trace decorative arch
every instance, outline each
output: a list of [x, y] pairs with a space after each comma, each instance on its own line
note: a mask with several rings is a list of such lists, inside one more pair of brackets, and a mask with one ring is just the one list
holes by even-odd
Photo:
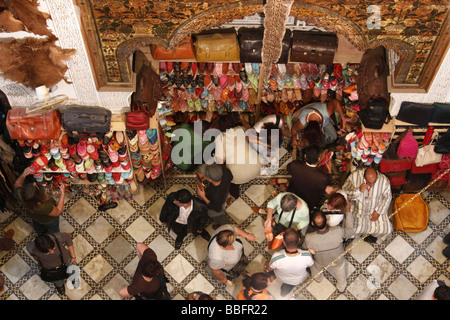
[[[431, 68], [435, 69], [438, 64], [433, 57], [438, 56], [439, 61], [445, 54], [444, 50], [448, 45], [448, 32], [443, 31], [448, 25], [448, 8], [440, 1], [431, 7], [427, 1], [416, 0], [411, 13], [416, 17], [414, 21], [419, 25], [418, 31], [411, 33], [411, 29], [407, 23], [408, 16], [402, 16], [403, 21], [399, 23], [397, 17], [403, 9], [401, 4], [380, 2], [384, 24], [382, 30], [369, 30], [366, 25], [369, 15], [366, 11], [368, 5], [366, 1], [361, 0], [353, 1], [331, 0], [305, 0], [294, 2], [291, 8], [291, 16], [325, 29], [345, 36], [355, 47], [362, 51], [380, 45], [395, 51], [400, 58], [396, 66], [392, 82], [399, 86], [421, 88], [427, 88], [431, 82], [433, 76]], [[103, 70], [101, 75], [108, 80], [108, 84], [114, 84], [111, 88], [124, 87], [130, 83], [131, 76], [127, 58], [138, 48], [151, 44], [155, 44], [170, 48], [175, 46], [187, 36], [218, 27], [235, 19], [239, 19], [263, 12], [263, 0], [235, 1], [226, 2], [219, 0], [202, 8], [198, 7], [187, 14], [187, 4], [181, 0], [169, 0], [168, 3], [177, 4], [177, 10], [183, 12], [184, 16], [177, 20], [175, 16], [171, 26], [165, 25], [163, 34], [155, 31], [163, 25], [163, 20], [168, 18], [168, 12], [159, 20], [153, 15], [153, 19], [139, 21], [142, 30], [146, 29], [151, 30], [146, 34], [135, 31], [131, 31], [118, 41], [109, 43], [94, 33], [99, 39], [97, 53], [97, 65], [102, 65]], [[427, 25], [423, 18], [430, 14], [435, 15], [432, 25]], [[438, 40], [443, 41], [444, 47], [435, 44]], [[158, 28], [152, 29], [152, 24], [158, 21]], [[424, 72], [428, 81], [420, 81]], [[96, 2], [100, 5], [101, 1], [93, 0], [87, 0], [85, 2]], [[98, 58], [103, 54], [103, 59], [100, 64]], [[120, 18], [115, 22], [120, 24]]]

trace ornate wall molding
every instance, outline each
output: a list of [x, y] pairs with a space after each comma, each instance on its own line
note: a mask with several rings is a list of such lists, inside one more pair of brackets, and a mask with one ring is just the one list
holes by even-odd
[[[139, 41], [138, 38], [153, 38], [152, 42], [168, 47], [175, 45], [186, 36], [219, 26], [228, 22], [263, 11], [263, 0], [244, 1], [230, 0], [218, 0], [213, 2], [173, 0], [148, 2], [143, 0], [125, 1], [83, 0], [72, 0], [79, 5], [82, 11], [82, 22], [95, 75], [97, 86], [103, 90], [115, 90], [132, 86], [130, 68], [123, 59]], [[431, 84], [437, 60], [442, 61], [445, 51], [441, 50], [449, 44], [448, 33], [442, 32], [448, 24], [448, 3], [444, 0], [433, 1], [425, 0], [386, 1], [374, 0], [369, 2], [362, 0], [305, 0], [293, 2], [291, 13], [295, 17], [331, 31], [343, 34], [359, 49], [363, 50], [380, 44], [397, 52], [401, 58], [393, 78], [394, 87], [399, 86], [427, 90]], [[370, 15], [367, 11], [369, 5], [377, 5], [381, 14], [380, 28], [373, 30], [368, 28], [367, 23]]]

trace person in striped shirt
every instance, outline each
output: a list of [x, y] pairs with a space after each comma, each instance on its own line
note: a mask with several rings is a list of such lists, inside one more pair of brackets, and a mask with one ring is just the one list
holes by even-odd
[[284, 249], [278, 251], [273, 254], [271, 260], [265, 263], [264, 268], [265, 270], [272, 279], [277, 278], [282, 282], [281, 289], [281, 296], [285, 296], [289, 294], [294, 287], [302, 283], [309, 276], [308, 269], [315, 263], [310, 252], [298, 249], [300, 241], [300, 236], [298, 232], [291, 227], [284, 232], [283, 239]]
[[389, 180], [385, 175], [371, 167], [364, 169], [359, 169], [350, 174], [342, 187], [347, 194], [351, 203], [351, 207], [350, 211], [354, 214], [354, 226], [355, 236], [360, 235], [369, 235], [364, 240], [370, 243], [376, 242], [380, 244], [392, 233], [393, 229], [392, 225], [388, 218], [388, 212], [392, 198], [391, 188]]

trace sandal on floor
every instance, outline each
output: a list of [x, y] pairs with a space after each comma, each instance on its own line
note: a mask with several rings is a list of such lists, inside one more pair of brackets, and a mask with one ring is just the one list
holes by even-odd
[[274, 178], [270, 180], [269, 179], [269, 184], [272, 185], [284, 184], [288, 183], [288, 179], [282, 178]]
[[115, 202], [111, 201], [109, 202], [99, 206], [98, 209], [100, 211], [107, 211], [105, 210], [116, 208], [118, 204]]
[[257, 207], [251, 207], [254, 212], [257, 213], [264, 215], [268, 214], [267, 213], [264, 209]]

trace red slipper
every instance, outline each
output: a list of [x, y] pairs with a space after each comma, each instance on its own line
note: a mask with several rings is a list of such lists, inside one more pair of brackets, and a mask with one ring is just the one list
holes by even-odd
[[269, 179], [269, 184], [272, 185], [284, 184], [288, 183], [288, 180], [284, 178], [274, 178], [270, 180]]

